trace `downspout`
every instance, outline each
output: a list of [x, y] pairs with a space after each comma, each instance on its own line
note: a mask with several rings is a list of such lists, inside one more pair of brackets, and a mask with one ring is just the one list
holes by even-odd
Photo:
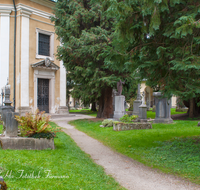
[[15, 11], [15, 15], [14, 28], [14, 78], [13, 83], [14, 85], [13, 86], [14, 90], [13, 95], [13, 105], [15, 111], [15, 92], [16, 84], [14, 83], [16, 83], [15, 79], [16, 67], [16, 16], [17, 10], [16, 9], [15, 0], [13, 0], [13, 3]]

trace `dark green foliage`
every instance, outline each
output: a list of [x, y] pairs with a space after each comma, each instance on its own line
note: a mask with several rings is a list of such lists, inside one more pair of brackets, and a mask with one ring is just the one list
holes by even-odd
[[44, 138], [51, 139], [56, 137], [56, 134], [53, 132], [49, 132], [45, 133], [36, 133], [30, 137], [37, 138]]
[[178, 96], [176, 102], [178, 108], [184, 108], [185, 107], [183, 102]]
[[[121, 62], [121, 66], [112, 66], [114, 62], [110, 64], [105, 61], [110, 56], [116, 58], [115, 53], [116, 55], [118, 50], [115, 44], [117, 38], [114, 27], [115, 23], [115, 19], [107, 14], [107, 5], [103, 6], [101, 2], [85, 0], [61, 0], [56, 3], [55, 15], [52, 19], [55, 23], [56, 32], [63, 45], [58, 48], [58, 58], [64, 61], [65, 66], [68, 72], [68, 77], [74, 82], [72, 95], [76, 98], [81, 98], [84, 103], [90, 103], [107, 94], [110, 88], [116, 87], [116, 83], [121, 79], [127, 81], [127, 85], [133, 81], [132, 72], [126, 67], [124, 67], [124, 62]], [[100, 107], [105, 106], [110, 106], [111, 102], [111, 94], [109, 94], [110, 100], [106, 103], [99, 100]], [[102, 112], [106, 110], [106, 108], [102, 107]]]
[[[126, 0], [124, 1], [116, 0], [111, 2], [110, 8], [108, 9], [110, 14], [115, 16], [118, 22], [117, 27], [119, 38], [123, 39], [122, 51], [121, 52], [128, 60], [126, 64], [134, 71], [137, 71], [141, 79], [147, 79], [147, 85], [152, 87], [157, 91], [159, 90], [163, 92], [165, 96], [170, 97], [174, 94], [186, 100], [200, 96], [200, 44], [200, 0], [159, 0], [154, 1], [150, 0]], [[195, 99], [195, 103], [199, 102], [199, 99]]]

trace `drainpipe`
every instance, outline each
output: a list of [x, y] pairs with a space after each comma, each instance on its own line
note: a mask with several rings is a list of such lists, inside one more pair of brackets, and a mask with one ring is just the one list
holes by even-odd
[[13, 88], [14, 88], [13, 97], [13, 105], [15, 111], [15, 90], [16, 84], [15, 86], [16, 81], [15, 80], [16, 66], [16, 16], [17, 10], [16, 9], [15, 0], [13, 0], [13, 3], [15, 11], [15, 15], [14, 28], [14, 78], [13, 85], [14, 83]]

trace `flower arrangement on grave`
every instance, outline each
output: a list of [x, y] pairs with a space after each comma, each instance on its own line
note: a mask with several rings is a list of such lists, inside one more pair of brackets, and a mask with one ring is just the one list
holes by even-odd
[[35, 113], [35, 114], [30, 113], [26, 113], [26, 115], [24, 116], [15, 116], [16, 120], [19, 122], [20, 126], [19, 125], [20, 132], [22, 137], [27, 137], [40, 138], [44, 138], [51, 139], [56, 137], [56, 132], [60, 132], [62, 130], [59, 128], [52, 128], [49, 124], [50, 116], [47, 116], [44, 111], [42, 112], [41, 112], [37, 109]]

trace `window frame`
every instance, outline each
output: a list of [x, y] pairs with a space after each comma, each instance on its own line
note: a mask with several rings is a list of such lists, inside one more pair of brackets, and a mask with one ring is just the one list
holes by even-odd
[[[39, 59], [43, 59], [48, 58], [53, 61], [54, 61], [54, 32], [47, 31], [37, 28], [36, 29], [36, 58]], [[50, 56], [40, 55], [39, 52], [39, 36], [40, 32], [42, 34], [49, 35], [50, 37], [50, 51], [49, 49]]]

